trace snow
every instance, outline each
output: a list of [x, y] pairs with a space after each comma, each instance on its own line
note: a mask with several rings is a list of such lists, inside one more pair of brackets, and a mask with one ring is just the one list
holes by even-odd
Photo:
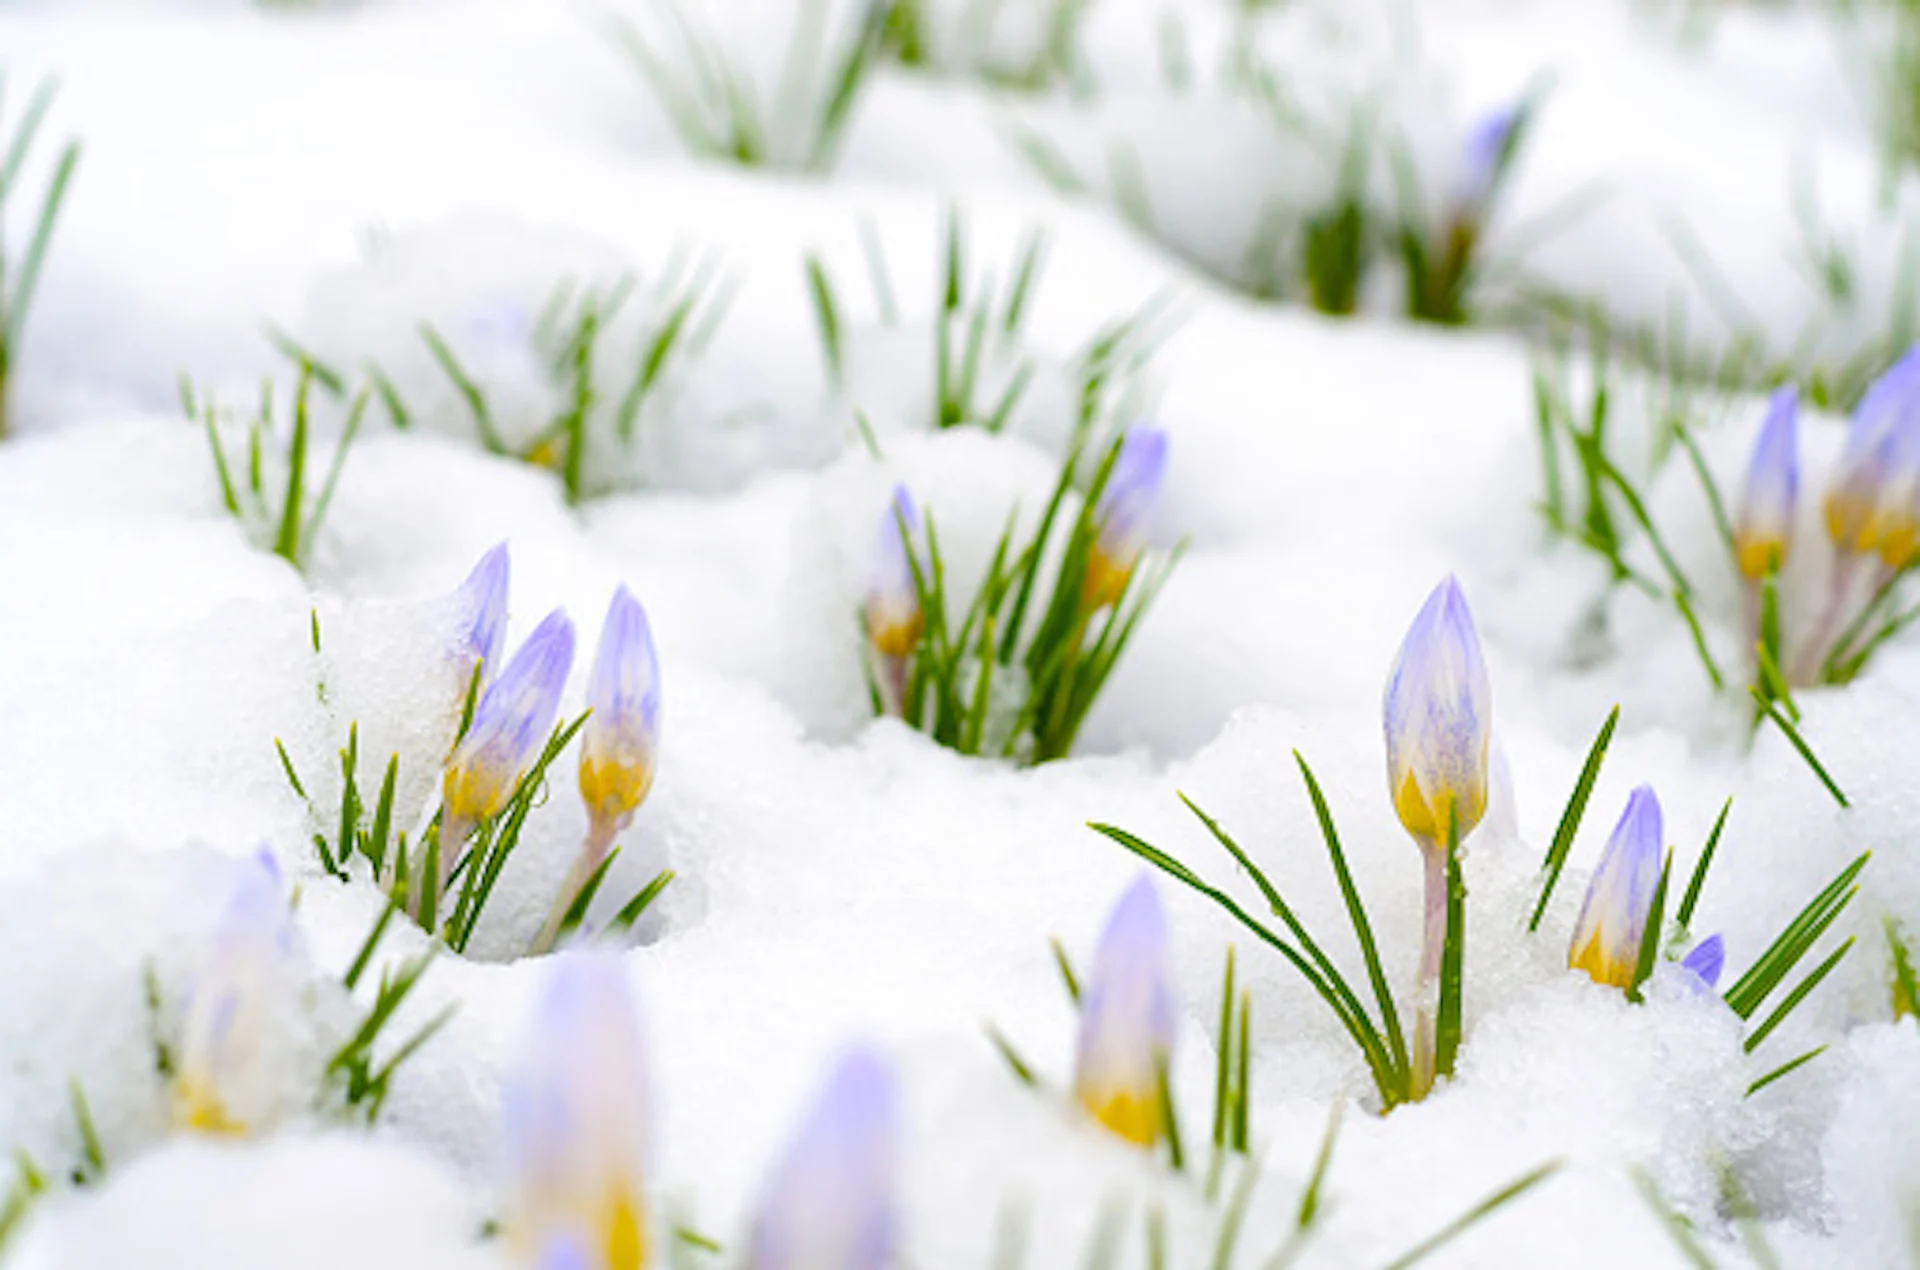
[[[986, 1267], [1003, 1219], [1025, 1225], [1028, 1266], [1079, 1264], [1104, 1209], [1125, 1206], [1122, 1266], [1145, 1265], [1143, 1213], [1163, 1211], [1176, 1268], [1209, 1264], [1222, 1206], [1067, 1106], [1075, 1022], [1047, 941], [1085, 967], [1108, 910], [1141, 867], [1086, 822], [1128, 827], [1261, 912], [1259, 895], [1175, 798], [1183, 791], [1237, 837], [1357, 984], [1365, 973], [1293, 754], [1324, 786], [1397, 994], [1412, 994], [1421, 918], [1420, 861], [1385, 799], [1379, 696], [1396, 646], [1434, 582], [1456, 573], [1480, 623], [1512, 798], [1471, 841], [1465, 1039], [1458, 1076], [1426, 1102], [1376, 1116], [1358, 1054], [1302, 980], [1209, 904], [1162, 877], [1182, 1019], [1170, 1077], [1191, 1145], [1206, 1131], [1225, 946], [1253, 1000], [1253, 1132], [1262, 1166], [1234, 1265], [1257, 1265], [1286, 1239], [1331, 1108], [1347, 1105], [1307, 1266], [1382, 1265], [1537, 1164], [1561, 1171], [1431, 1259], [1447, 1266], [1688, 1264], [1634, 1181], [1648, 1178], [1722, 1265], [1750, 1264], [1755, 1230], [1788, 1266], [1895, 1265], [1914, 1255], [1916, 1021], [1891, 1019], [1883, 919], [1920, 927], [1915, 644], [1898, 640], [1851, 686], [1802, 694], [1802, 729], [1853, 802], [1844, 812], [1737, 694], [1714, 695], [1675, 616], [1540, 527], [1529, 346], [1500, 327], [1436, 330], [1398, 320], [1390, 271], [1346, 323], [1231, 289], [1251, 226], [1276, 198], [1310, 208], [1331, 185], [1324, 156], [1276, 132], [1214, 73], [1238, 6], [1097, 0], [1082, 33], [1087, 92], [1025, 98], [959, 74], [1027, 62], [1031, 12], [969, 46], [957, 0], [939, 0], [941, 74], [880, 67], [829, 177], [690, 161], [635, 73], [575, 8], [508, 0], [380, 0], [275, 13], [233, 0], [40, 2], [0, 11], [9, 105], [43, 72], [62, 82], [49, 130], [87, 146], [11, 384], [17, 430], [0, 448], [0, 1138], [61, 1181], [80, 1156], [69, 1085], [82, 1088], [109, 1164], [105, 1180], [44, 1197], [0, 1256], [11, 1267], [510, 1264], [482, 1227], [503, 1212], [499, 1093], [548, 965], [521, 957], [587, 829], [567, 755], [466, 956], [442, 952], [400, 1013], [395, 1037], [456, 1005], [447, 1027], [402, 1068], [377, 1128], [342, 1127], [290, 1076], [273, 1130], [241, 1142], [171, 1135], [143, 983], [190, 984], [238, 862], [266, 843], [297, 888], [299, 1073], [343, 1039], [371, 996], [338, 985], [382, 903], [370, 881], [327, 878], [273, 746], [279, 739], [322, 810], [337, 805], [337, 751], [357, 723], [364, 784], [400, 755], [399, 825], [429, 813], [461, 686], [444, 661], [452, 590], [494, 542], [512, 543], [511, 649], [556, 606], [591, 633], [621, 582], [647, 605], [667, 698], [658, 776], [593, 911], [600, 920], [664, 867], [677, 875], [624, 956], [647, 1018], [660, 1210], [738, 1251], [767, 1176], [832, 1062], [855, 1042], [877, 1045], [899, 1075], [903, 1263]], [[1674, 242], [1684, 222], [1776, 354], [1832, 308], [1805, 268], [1796, 180], [1857, 258], [1860, 292], [1817, 343], [1836, 362], [1886, 333], [1915, 183], [1883, 181], [1859, 64], [1867, 38], [1816, 7], [1729, 6], [1695, 39], [1627, 0], [1430, 0], [1401, 6], [1294, 1], [1258, 27], [1293, 96], [1321, 112], [1373, 98], [1438, 191], [1473, 120], [1551, 72], [1552, 84], [1489, 248], [1544, 284], [1724, 352], [1730, 322]], [[1031, 770], [957, 755], [869, 709], [856, 616], [876, 528], [898, 481], [937, 519], [954, 593], [970, 595], [1012, 510], [1037, 521], [1073, 422], [1072, 362], [1099, 329], [1165, 292], [1179, 320], [1141, 374], [1135, 403], [1172, 437], [1154, 540], [1189, 548], [1065, 760]], [[1731, 981], [1819, 888], [1869, 848], [1861, 895], [1822, 946], [1859, 939], [1829, 980], [1752, 1056], [1730, 1011], [1661, 977], [1639, 1005], [1564, 970], [1585, 879], [1630, 788], [1655, 784], [1684, 870], [1729, 796], [1734, 808], [1692, 930], [1725, 936]], [[235, 405], [290, 377], [267, 324], [344, 368], [381, 367], [418, 419], [402, 431], [374, 404], [303, 575], [253, 543], [224, 510], [203, 435], [174, 404], [181, 373]], [[583, 502], [570, 506], [555, 472], [487, 449], [418, 331], [430, 321], [487, 391], [508, 446], [525, 447], [560, 402], [520, 340], [559, 283], [603, 287], [640, 283], [604, 337]], [[970, 277], [1005, 279], [1032, 226], [1050, 243], [1027, 323], [988, 360], [986, 400], [1029, 358], [1040, 370], [1005, 432], [927, 430], [946, 209], [964, 209]], [[1740, 664], [1740, 598], [1690, 470], [1668, 462], [1647, 489], [1724, 665]], [[702, 260], [727, 302], [705, 348], [672, 364], [625, 444], [610, 409], [665, 306], [654, 286]], [[1117, 141], [1138, 155], [1155, 231], [1049, 190], [1006, 141], [1029, 127], [1096, 172]], [[1540, 862], [1594, 733], [1615, 703], [1623, 717], [1553, 904], [1527, 935]], [[1724, 488], [1735, 489], [1765, 405], [1756, 395], [1718, 403], [1700, 444]], [[802, 263], [812, 251], [831, 267], [846, 317], [846, 382], [825, 372]], [[712, 0], [756, 67], [778, 66], [780, 5]], [[1624, 463], [1651, 476], [1652, 391], [1628, 376], [1615, 394]], [[1832, 566], [1810, 497], [1783, 595], [1821, 596]], [[1807, 409], [1803, 488], [1819, 490], [1839, 448], [1841, 418]], [[900, 313], [885, 322], [863, 264], [862, 220], [882, 243]], [[1182, 23], [1197, 79], [1182, 92], [1162, 72], [1164, 16]], [[1596, 182], [1606, 197], [1529, 248], [1526, 227]], [[989, 1022], [1035, 1064], [1045, 1091], [1019, 1085], [984, 1036]], [[1821, 1058], [1750, 1098], [1752, 1080], [1820, 1044]], [[380, 961], [423, 951], [421, 932], [396, 921]], [[328, 455], [345, 409], [328, 400], [315, 416]], [[561, 710], [583, 706], [585, 644]], [[1727, 1178], [1759, 1216], [1744, 1230]]]

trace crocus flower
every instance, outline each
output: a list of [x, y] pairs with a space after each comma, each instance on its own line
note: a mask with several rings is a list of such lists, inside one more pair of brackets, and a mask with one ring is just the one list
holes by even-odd
[[896, 1220], [893, 1186], [896, 1116], [893, 1078], [885, 1061], [871, 1050], [857, 1049], [841, 1060], [800, 1130], [772, 1174], [752, 1233], [747, 1270], [884, 1270], [893, 1264]]
[[292, 942], [289, 895], [272, 855], [265, 848], [236, 866], [229, 899], [207, 959], [191, 985], [173, 1092], [173, 1118], [180, 1128], [212, 1134], [242, 1134], [261, 1127], [272, 1114], [277, 1070], [272, 1058], [274, 1021], [280, 993], [287, 988]]
[[650, 789], [658, 759], [661, 693], [658, 663], [646, 612], [625, 586], [619, 587], [610, 603], [587, 688], [587, 704], [591, 711], [582, 732], [579, 784], [593, 826], [589, 839], [605, 844], [628, 823]]
[[637, 1270], [648, 1263], [650, 1245], [645, 1193], [648, 1129], [644, 1035], [620, 958], [615, 954], [569, 951], [556, 957], [533, 1016], [521, 1060], [506, 1079], [502, 1095], [507, 1193], [506, 1234], [522, 1263], [550, 1270]]
[[897, 485], [878, 527], [873, 569], [864, 605], [864, 617], [869, 638], [875, 651], [883, 657], [906, 658], [912, 654], [921, 632], [923, 622], [915, 576], [909, 556], [909, 540], [919, 532], [920, 518], [916, 504], [904, 485]]
[[1158, 498], [1166, 470], [1168, 438], [1164, 431], [1150, 426], [1135, 426], [1126, 432], [1091, 517], [1096, 535], [1089, 554], [1083, 586], [1083, 606], [1090, 612], [1120, 600], [1147, 545], [1147, 523]]
[[1920, 433], [1920, 345], [1873, 383], [1856, 408], [1824, 509], [1828, 532], [1844, 554], [1877, 552], [1889, 568], [1901, 569], [1912, 562], [1920, 543]]
[[1747, 577], [1757, 580], [1783, 566], [1789, 550], [1798, 503], [1799, 469], [1797, 437], [1798, 393], [1790, 385], [1774, 392], [1753, 450], [1734, 536], [1738, 566]]
[[510, 556], [508, 542], [502, 541], [483, 555], [456, 593], [457, 619], [459, 623], [456, 654], [462, 664], [462, 675], [471, 675], [475, 667], [479, 667], [483, 675], [497, 664], [505, 634], [510, 578]]
[[1514, 131], [1519, 121], [1519, 108], [1510, 105], [1498, 108], [1481, 117], [1469, 131], [1452, 189], [1451, 203], [1455, 218], [1477, 220], [1482, 216], [1495, 191]]
[[1160, 1096], [1160, 1069], [1170, 1058], [1174, 1035], [1174, 1005], [1166, 967], [1167, 922], [1152, 879], [1142, 876], [1120, 897], [1103, 930], [1082, 995], [1074, 1087], [1075, 1098], [1086, 1111], [1112, 1132], [1136, 1144], [1150, 1145], [1158, 1139], [1164, 1119]]
[[1491, 707], [1488, 675], [1472, 617], [1456, 580], [1450, 575], [1432, 592], [1403, 641], [1385, 691], [1384, 718], [1390, 792], [1402, 824], [1425, 849], [1444, 852], [1451, 832], [1463, 841], [1483, 816], [1488, 802]]
[[543, 620], [480, 699], [468, 731], [448, 761], [444, 777], [441, 867], [443, 884], [453, 866], [458, 847], [479, 822], [502, 811], [516, 783], [548, 737], [574, 654], [574, 629], [563, 611], [556, 610]]
[[657, 764], [660, 732], [660, 673], [645, 610], [624, 586], [620, 586], [610, 604], [587, 687], [589, 714], [582, 732], [579, 784], [589, 817], [588, 836], [558, 894], [547, 921], [530, 949], [538, 953], [550, 949], [581, 889], [601, 866], [618, 834], [625, 829], [650, 790]]
[[1710, 992], [1716, 988], [1724, 967], [1724, 946], [1722, 938], [1718, 933], [1704, 939], [1693, 948], [1681, 962], [1681, 967], [1694, 978], [1704, 990]]
[[1626, 989], [1632, 987], [1637, 971], [1645, 927], [1662, 868], [1663, 830], [1661, 806], [1651, 787], [1643, 785], [1634, 790], [1593, 875], [1571, 941], [1568, 965], [1585, 972], [1596, 982]]

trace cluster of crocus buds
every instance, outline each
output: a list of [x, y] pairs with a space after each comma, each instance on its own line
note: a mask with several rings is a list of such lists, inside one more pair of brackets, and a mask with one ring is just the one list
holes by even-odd
[[913, 541], [920, 531], [920, 515], [913, 498], [905, 486], [896, 486], [878, 527], [873, 564], [862, 612], [868, 643], [875, 665], [874, 679], [883, 713], [898, 716], [904, 711], [907, 679], [924, 625], [919, 589], [911, 555]]
[[288, 993], [293, 941], [289, 893], [271, 853], [265, 848], [234, 866], [230, 895], [207, 954], [191, 984], [178, 1051], [173, 1093], [173, 1119], [179, 1128], [204, 1133], [236, 1136], [262, 1128], [273, 1116], [276, 1102], [276, 1016]]
[[[572, 949], [556, 956], [527, 1030], [524, 1052], [503, 1086], [503, 1122], [506, 1211], [503, 1231], [518, 1263], [536, 1270], [637, 1270], [660, 1263], [649, 1207], [652, 1129], [645, 1033], [620, 956]], [[840, 1060], [765, 1184], [741, 1264], [748, 1270], [885, 1270], [896, 1263], [897, 1092], [890, 1065], [872, 1049], [854, 1048]]]
[[652, 1240], [646, 1193], [650, 1128], [645, 1037], [621, 959], [613, 953], [570, 951], [558, 955], [548, 974], [518, 1066], [507, 1076], [502, 1095], [508, 1209], [504, 1231], [521, 1264], [545, 1270], [637, 1270], [651, 1264]]
[[1096, 534], [1090, 546], [1083, 583], [1082, 604], [1088, 614], [1120, 601], [1147, 546], [1149, 521], [1165, 477], [1169, 440], [1163, 429], [1136, 425], [1125, 433], [1091, 515]]
[[1102, 933], [1082, 991], [1073, 1093], [1080, 1106], [1094, 1119], [1119, 1137], [1142, 1146], [1157, 1142], [1168, 1119], [1161, 1095], [1174, 1041], [1174, 1000], [1167, 973], [1168, 923], [1152, 880], [1143, 875], [1129, 887], [1114, 907]]
[[[1898, 579], [1920, 561], [1920, 346], [1915, 347], [1870, 386], [1852, 415], [1846, 439], [1821, 503], [1822, 518], [1836, 555], [1830, 598], [1793, 658], [1782, 667], [1792, 683], [1811, 684], [1828, 677], [1829, 660], [1843, 652]], [[1758, 638], [1758, 596], [1769, 578], [1784, 568], [1792, 550], [1801, 484], [1798, 433], [1799, 399], [1793, 387], [1783, 387], [1771, 396], [1748, 464], [1733, 530], [1735, 562], [1748, 587], [1749, 637]]]
[[1398, 817], [1422, 851], [1425, 869], [1425, 920], [1414, 1058], [1417, 1093], [1430, 1088], [1434, 1073], [1436, 996], [1447, 934], [1448, 858], [1480, 822], [1489, 803], [1492, 689], [1473, 619], [1456, 580], [1449, 576], [1430, 594], [1403, 640], [1384, 694], [1384, 724], [1390, 797]]
[[[574, 658], [576, 631], [563, 610], [550, 613], [521, 645], [504, 669], [492, 675], [504, 638], [510, 575], [509, 549], [504, 542], [487, 552], [455, 594], [457, 617], [454, 654], [465, 684], [482, 689], [465, 731], [447, 759], [443, 776], [437, 886], [444, 890], [467, 841], [479, 826], [500, 814], [550, 738]], [[651, 789], [660, 756], [661, 678], [649, 622], [641, 603], [622, 585], [612, 597], [587, 685], [588, 716], [581, 730], [579, 786], [589, 816], [588, 836], [535, 948], [548, 947], [580, 887], [597, 871]]]

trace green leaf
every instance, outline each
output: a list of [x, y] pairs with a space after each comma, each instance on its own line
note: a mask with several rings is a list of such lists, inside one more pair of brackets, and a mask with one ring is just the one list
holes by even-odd
[[1617, 704], [1611, 711], [1590, 748], [1550, 844], [1544, 863], [1541, 891], [1528, 925], [1529, 933], [1536, 932], [1558, 881], [1583, 817], [1620, 716], [1620, 708]]
[[1539, 1166], [1485, 1198], [1441, 1229], [1387, 1264], [1385, 1270], [1402, 1270], [1423, 1260], [1502, 1208], [1549, 1178], [1562, 1167], [1562, 1161], [1555, 1160]]
[[1730, 796], [1725, 802], [1709, 835], [1691, 878], [1676, 917], [1677, 924], [1681, 930], [1688, 930], [1730, 812], [1732, 801]]
[[1811, 769], [1836, 802], [1844, 809], [1851, 807], [1848, 799], [1818, 759], [1793, 723], [1765, 696], [1757, 690], [1750, 688], [1750, 693], [1760, 708], [1763, 716], [1774, 723]]

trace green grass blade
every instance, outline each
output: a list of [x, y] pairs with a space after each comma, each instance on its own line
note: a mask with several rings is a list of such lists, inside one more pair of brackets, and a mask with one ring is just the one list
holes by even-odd
[[1747, 1096], [1751, 1097], [1760, 1091], [1822, 1055], [1829, 1047], [1825, 1044], [1799, 1055], [1752, 1082], [1747, 1091]]
[[1541, 891], [1528, 925], [1529, 934], [1537, 930], [1558, 881], [1583, 817], [1620, 716], [1620, 707], [1616, 705], [1611, 711], [1591, 746], [1550, 844], [1544, 863]]
[[1750, 693], [1766, 718], [1776, 725], [1841, 808], [1850, 808], [1849, 800], [1818, 759], [1793, 723], [1763, 694], [1756, 689], [1749, 689]]
[[1691, 877], [1676, 917], [1677, 924], [1683, 931], [1689, 928], [1708, 873], [1713, 861], [1726, 824], [1733, 800], [1730, 796], [1725, 802], [1715, 822]]
[[629, 930], [673, 880], [677, 875], [672, 869], [665, 869], [658, 874], [621, 909], [608, 926], [608, 932]]
[[1747, 1038], [1744, 1049], [1749, 1053], [1758, 1047], [1824, 979], [1831, 972], [1853, 947], [1855, 940], [1850, 937], [1793, 988], [1774, 1010]]
[[1389, 1263], [1384, 1270], [1402, 1270], [1423, 1260], [1550, 1177], [1562, 1167], [1562, 1162], [1557, 1160], [1543, 1164], [1493, 1193], [1438, 1231]]

